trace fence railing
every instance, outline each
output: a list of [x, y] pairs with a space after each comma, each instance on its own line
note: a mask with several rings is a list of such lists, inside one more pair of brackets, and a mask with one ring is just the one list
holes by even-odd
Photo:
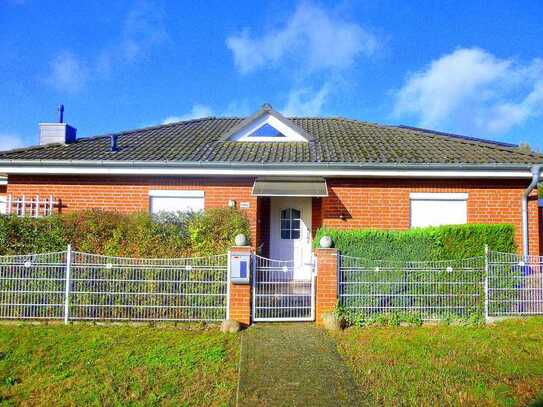
[[275, 260], [256, 255], [253, 256], [253, 320], [258, 321], [312, 321], [314, 317], [315, 285], [313, 271], [313, 264], [303, 265], [310, 270], [297, 269], [293, 261], [285, 261]]
[[488, 269], [488, 307], [490, 316], [543, 315], [543, 257], [533, 256], [519, 256], [515, 254], [495, 252], [491, 252], [489, 256]]
[[369, 318], [380, 314], [399, 313], [413, 314], [424, 320], [440, 320], [450, 318], [465, 318], [475, 315], [488, 319], [494, 317], [529, 315], [543, 315], [543, 257], [528, 256], [487, 251], [485, 256], [461, 260], [447, 261], [402, 262], [375, 260], [338, 255], [338, 280], [339, 302], [345, 309], [355, 312], [363, 318]]
[[15, 256], [0, 256], [0, 319], [60, 319], [66, 322], [73, 320], [175, 321], [213, 321], [227, 319], [227, 296], [228, 256], [224, 255], [196, 258], [158, 259], [140, 259], [103, 256], [68, 250], [64, 252]]
[[484, 257], [456, 261], [410, 262], [378, 261], [339, 255], [339, 302], [346, 308], [354, 311], [365, 317], [370, 317], [378, 314], [407, 312], [416, 314], [426, 320], [435, 320], [451, 317], [466, 317], [475, 312], [482, 311], [484, 292]]
[[[0, 256], [0, 319], [52, 319], [68, 321], [79, 320], [158, 321], [216, 321], [226, 319], [228, 314], [228, 255], [193, 258], [161, 259], [140, 259], [104, 256], [73, 251], [69, 248], [62, 252], [8, 256]], [[528, 315], [543, 315], [543, 257], [528, 256], [488, 251], [485, 256], [453, 261], [399, 262], [368, 259], [338, 255], [338, 282], [339, 302], [345, 308], [366, 317], [389, 313], [403, 312], [417, 315], [424, 320], [437, 320], [449, 318], [465, 318], [476, 314], [485, 318]], [[269, 296], [267, 292], [254, 291], [263, 298], [279, 298], [276, 292]], [[257, 282], [278, 283], [261, 276]], [[289, 292], [282, 296], [289, 299], [291, 294], [302, 295], [297, 291]]]

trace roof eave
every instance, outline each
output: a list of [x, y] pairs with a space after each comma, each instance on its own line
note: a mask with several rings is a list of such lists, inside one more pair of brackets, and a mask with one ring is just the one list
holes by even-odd
[[251, 168], [296, 169], [385, 169], [423, 170], [427, 169], [436, 170], [530, 170], [536, 163], [495, 163], [477, 164], [455, 163], [342, 163], [335, 162], [295, 163], [251, 163], [218, 161], [214, 162], [200, 161], [120, 161], [98, 160], [0, 160], [0, 167], [4, 168], [9, 167], [71, 167], [75, 166], [85, 168], [101, 167], [130, 168], [138, 167], [147, 168], [151, 167], [186, 168], [212, 168], [216, 169], [223, 168], [236, 168], [247, 169]]

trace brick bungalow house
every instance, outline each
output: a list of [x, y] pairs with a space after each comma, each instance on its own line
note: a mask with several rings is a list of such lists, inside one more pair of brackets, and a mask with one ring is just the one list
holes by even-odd
[[54, 201], [53, 210], [63, 212], [92, 208], [129, 212], [198, 209], [214, 207], [235, 206], [246, 211], [251, 224], [251, 243], [263, 254], [275, 259], [294, 259], [301, 267], [311, 254], [311, 240], [318, 227], [402, 229], [419, 226], [446, 224], [508, 222], [516, 226], [518, 246], [532, 254], [540, 254], [539, 221], [537, 194], [534, 187], [539, 179], [543, 155], [521, 151], [514, 145], [401, 126], [381, 125], [341, 118], [286, 118], [266, 105], [249, 118], [204, 118], [107, 135], [76, 139], [76, 129], [64, 123], [40, 123], [40, 145], [0, 153], [0, 174], [7, 174], [8, 182], [3, 210], [28, 215], [48, 213], [45, 207]]

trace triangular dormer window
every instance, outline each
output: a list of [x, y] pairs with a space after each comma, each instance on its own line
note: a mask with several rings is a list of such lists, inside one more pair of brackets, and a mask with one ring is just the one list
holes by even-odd
[[272, 109], [271, 105], [265, 104], [260, 111], [246, 119], [222, 136], [220, 140], [227, 141], [252, 142], [308, 142], [313, 140], [312, 136], [291, 121]]
[[263, 137], [267, 138], [272, 137], [287, 137], [283, 134], [277, 129], [268, 123], [266, 123], [260, 127], [253, 132], [247, 137], [256, 138]]

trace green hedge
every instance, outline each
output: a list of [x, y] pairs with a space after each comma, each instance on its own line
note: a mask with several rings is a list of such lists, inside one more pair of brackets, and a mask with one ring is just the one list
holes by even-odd
[[232, 246], [235, 235], [242, 232], [250, 237], [249, 222], [243, 213], [236, 209], [211, 209], [204, 212], [185, 214], [166, 214], [154, 217], [144, 213], [126, 214], [96, 210], [78, 212], [41, 218], [20, 218], [13, 216], [0, 216], [0, 255], [36, 253], [65, 250], [69, 242], [75, 250], [104, 255], [134, 257], [172, 257], [201, 256], [225, 253]]
[[321, 237], [327, 235], [331, 237], [334, 245], [344, 255], [374, 259], [408, 261], [416, 260], [420, 261], [431, 260], [454, 260], [484, 255], [484, 247], [487, 243], [492, 250], [507, 252], [516, 252], [515, 235], [514, 226], [507, 224], [466, 224], [412, 229], [403, 231], [365, 230], [342, 230], [323, 228], [318, 230], [314, 244], [317, 245]]

